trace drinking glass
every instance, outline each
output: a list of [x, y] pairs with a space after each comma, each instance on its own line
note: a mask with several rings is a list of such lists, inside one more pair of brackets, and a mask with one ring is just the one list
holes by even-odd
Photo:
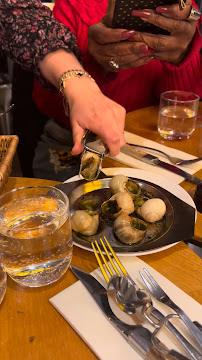
[[166, 139], [171, 140], [182, 140], [187, 139], [191, 136], [195, 129], [199, 100], [199, 96], [193, 93], [189, 92], [173, 90], [174, 91], [168, 91], [161, 94], [158, 121], [158, 131], [161, 136]]
[[2, 261], [4, 268], [13, 280], [24, 286], [35, 287], [43, 286], [57, 281], [65, 272], [69, 267], [72, 256], [72, 239], [70, 218], [69, 211], [69, 202], [67, 196], [60, 190], [56, 188], [47, 186], [38, 186], [34, 187], [26, 187], [13, 190], [5, 194], [0, 197], [0, 252]]

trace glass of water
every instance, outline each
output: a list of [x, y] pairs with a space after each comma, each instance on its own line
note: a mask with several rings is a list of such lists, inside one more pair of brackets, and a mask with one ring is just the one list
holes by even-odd
[[196, 120], [197, 116], [199, 100], [199, 96], [193, 93], [189, 92], [173, 90], [174, 91], [168, 91], [161, 94], [159, 111], [158, 120], [158, 131], [161, 136], [166, 139], [171, 140], [183, 140], [187, 139], [191, 136], [195, 129]]
[[12, 279], [22, 285], [32, 287], [38, 287], [50, 284], [58, 280], [65, 272], [69, 267], [72, 256], [72, 246], [73, 248], [69, 208], [69, 202], [67, 196], [57, 188], [51, 187], [36, 186], [16, 189], [5, 194], [0, 197], [0, 247], [1, 261], [6, 271]]

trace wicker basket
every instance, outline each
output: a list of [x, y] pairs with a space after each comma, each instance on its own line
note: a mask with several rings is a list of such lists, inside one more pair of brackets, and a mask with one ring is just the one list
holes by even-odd
[[15, 154], [17, 146], [19, 140], [17, 136], [15, 135], [6, 135], [4, 136], [0, 136], [0, 193], [2, 192], [3, 188], [7, 181], [11, 171], [13, 158]]

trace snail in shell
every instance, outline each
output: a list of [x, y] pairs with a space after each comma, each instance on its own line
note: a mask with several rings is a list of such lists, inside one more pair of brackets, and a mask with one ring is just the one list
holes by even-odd
[[128, 192], [132, 197], [133, 198], [137, 197], [140, 194], [141, 190], [140, 186], [136, 183], [125, 176], [123, 175], [115, 175], [111, 180], [109, 185], [111, 190], [113, 194], [115, 194], [119, 192]]
[[85, 179], [89, 181], [96, 179], [97, 175], [98, 177], [100, 167], [101, 159], [98, 155], [92, 152], [88, 151], [85, 151], [81, 159], [80, 173], [84, 178]]
[[142, 196], [144, 197], [138, 197], [133, 199], [133, 203], [134, 203], [135, 210], [137, 210], [137, 208], [141, 207], [144, 203], [146, 201], [150, 198], [146, 197]]
[[77, 210], [72, 216], [71, 220], [72, 228], [75, 232], [78, 232], [84, 235], [88, 236], [96, 234], [98, 229], [99, 221], [99, 216], [92, 211], [82, 210]]
[[133, 212], [134, 212], [134, 206], [133, 201], [130, 195], [126, 192], [119, 192], [115, 194], [110, 198], [110, 199], [106, 201], [101, 205], [101, 209], [103, 213], [106, 217], [113, 218], [115, 218], [122, 214], [127, 214], [127, 215]]
[[158, 198], [153, 198], [144, 202], [142, 206], [137, 208], [136, 211], [138, 215], [142, 217], [145, 221], [147, 221], [151, 223], [158, 221], [163, 217], [166, 211], [166, 206], [163, 200], [162, 200]]
[[121, 242], [127, 244], [131, 244], [139, 242], [144, 236], [145, 233], [147, 229], [147, 225], [143, 220], [123, 214], [124, 215], [121, 215], [115, 220], [113, 228], [116, 235]]

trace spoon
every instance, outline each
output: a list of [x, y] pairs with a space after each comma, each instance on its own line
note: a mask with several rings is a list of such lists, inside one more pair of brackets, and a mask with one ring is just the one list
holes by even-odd
[[7, 275], [4, 269], [2, 264], [0, 262], [0, 305], [2, 301], [6, 292], [7, 279]]
[[145, 316], [143, 315], [142, 308], [148, 304], [151, 304], [151, 298], [147, 290], [140, 290], [136, 284], [134, 283], [132, 279], [124, 277], [117, 276], [113, 276], [110, 280], [108, 284], [107, 293], [109, 304], [112, 310], [117, 317], [122, 321], [130, 325], [138, 324], [142, 324], [145, 320]]
[[110, 279], [110, 280], [108, 284], [108, 291], [110, 291], [114, 290], [116, 295], [116, 299], [118, 304], [122, 311], [127, 312], [125, 313], [131, 314], [135, 313], [145, 305], [148, 303], [151, 303], [151, 298], [147, 290], [142, 290], [134, 283], [132, 279], [126, 277], [114, 276]]

